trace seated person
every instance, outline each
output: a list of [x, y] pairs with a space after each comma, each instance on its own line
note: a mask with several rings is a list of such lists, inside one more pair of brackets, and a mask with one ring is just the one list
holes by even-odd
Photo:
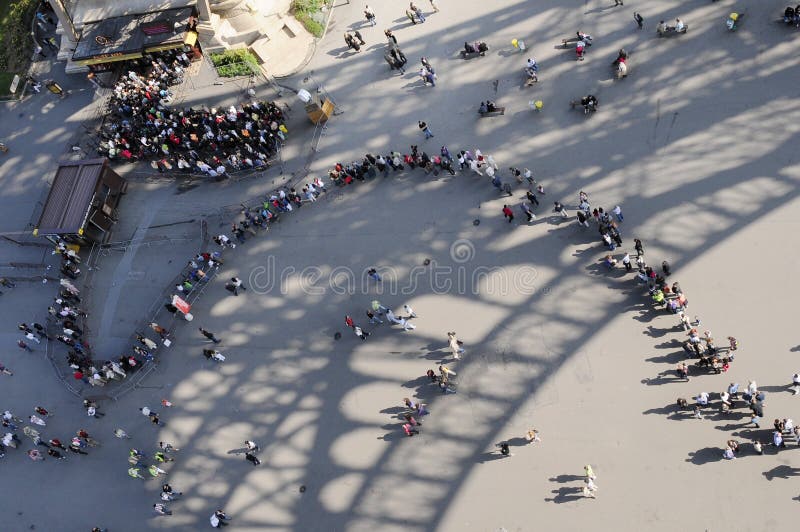
[[668, 27], [666, 23], [662, 20], [657, 27], [657, 32], [660, 34], [664, 34], [668, 31]]
[[618, 57], [615, 61], [615, 63], [625, 62], [628, 58], [628, 54], [624, 49], [620, 49], [618, 53]]
[[479, 108], [479, 114], [486, 114], [488, 111], [488, 107], [486, 103], [482, 101]]
[[578, 31], [577, 34], [578, 40], [584, 42], [587, 46], [591, 46], [593, 40], [592, 36], [586, 33]]
[[676, 18], [676, 24], [675, 28], [674, 28], [676, 32], [681, 32], [685, 30], [685, 24], [681, 20]]
[[465, 52], [468, 53], [473, 53], [477, 52], [477, 49], [471, 44], [467, 42], [464, 43]]
[[490, 100], [486, 102], [486, 104], [488, 112], [494, 112], [498, 110], [496, 104], [492, 101]]
[[789, 23], [793, 22], [795, 15], [795, 11], [791, 6], [787, 6], [785, 10], [784, 15], [784, 21], [788, 23]]

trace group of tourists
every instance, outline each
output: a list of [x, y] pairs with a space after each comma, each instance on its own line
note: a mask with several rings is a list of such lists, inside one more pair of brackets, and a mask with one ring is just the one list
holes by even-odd
[[130, 160], [150, 159], [158, 170], [163, 172], [175, 168], [182, 172], [222, 178], [232, 171], [267, 167], [288, 134], [283, 111], [272, 101], [258, 101], [225, 109], [170, 109], [173, 96], [170, 85], [182, 82], [183, 70], [188, 64], [189, 60], [184, 53], [177, 53], [169, 64], [161, 57], [155, 58], [144, 72], [130, 71], [118, 81], [108, 104], [108, 115], [101, 131], [102, 140], [99, 151], [111, 159]]

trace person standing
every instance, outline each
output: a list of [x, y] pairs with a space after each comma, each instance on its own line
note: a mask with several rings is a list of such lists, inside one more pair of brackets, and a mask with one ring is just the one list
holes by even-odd
[[630, 272], [631, 270], [632, 272], [632, 267], [630, 255], [627, 251], [623, 257], [622, 262], [625, 267], [626, 271]]
[[246, 452], [245, 455], [245, 459], [253, 464], [253, 466], [257, 466], [261, 463], [259, 459], [254, 453], [250, 452]]
[[511, 456], [509, 444], [506, 442], [502, 442], [496, 445], [500, 448], [500, 453], [504, 456]]
[[556, 201], [555, 203], [554, 201], [554, 212], [560, 213], [563, 218], [568, 218], [569, 215], [568, 212], [561, 203]]
[[220, 343], [220, 340], [216, 338], [214, 334], [206, 330], [199, 326], [199, 330], [203, 336], [215, 343]]
[[22, 340], [18, 340], [17, 344], [19, 348], [20, 348], [28, 352], [32, 352], [33, 350]]
[[359, 41], [360, 45], [364, 45], [366, 44], [362, 36], [358, 30], [354, 30], [353, 33], [353, 34], [358, 41]]
[[433, 10], [438, 13], [439, 12], [439, 8], [435, 0], [429, 0], [430, 3]]
[[633, 17], [638, 26], [638, 29], [641, 30], [643, 29], [643, 24], [644, 20], [642, 16], [638, 12], [634, 12]]
[[434, 136], [432, 132], [426, 122], [422, 121], [419, 121], [418, 124], [419, 129], [424, 133], [425, 137], [426, 140], [430, 138], [433, 138]]
[[595, 480], [596, 476], [591, 465], [589, 464], [588, 464], [584, 466], [585, 477], [590, 480]]
[[621, 6], [623, 6], [623, 0], [615, 0], [615, 2], [614, 7]]

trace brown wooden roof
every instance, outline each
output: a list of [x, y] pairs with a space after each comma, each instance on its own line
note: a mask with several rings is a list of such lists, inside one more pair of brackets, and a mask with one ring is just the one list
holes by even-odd
[[99, 181], [107, 164], [107, 160], [103, 158], [64, 163], [60, 164], [57, 171], [37, 226], [40, 234], [76, 234], [84, 225]]

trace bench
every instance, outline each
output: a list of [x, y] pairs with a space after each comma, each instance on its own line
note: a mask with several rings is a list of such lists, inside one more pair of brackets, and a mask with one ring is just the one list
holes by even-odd
[[481, 118], [486, 117], [505, 115], [505, 107], [496, 107], [494, 111], [482, 113], [481, 114], [479, 110], [479, 114]]

